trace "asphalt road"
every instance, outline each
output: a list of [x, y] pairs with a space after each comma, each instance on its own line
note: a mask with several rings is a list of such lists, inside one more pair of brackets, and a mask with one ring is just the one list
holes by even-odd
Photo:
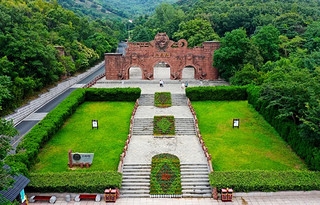
[[[39, 121], [39, 120], [24, 120], [15, 126], [18, 131], [19, 131], [19, 135], [15, 136], [12, 140], [11, 145], [12, 145], [14, 150], [15, 150], [18, 144], [26, 133], [32, 129]], [[77, 88], [70, 88], [64, 92], [44, 105], [34, 113], [47, 113], [54, 109], [55, 107], [67, 97], [68, 97], [70, 93], [76, 89]], [[87, 84], [97, 76], [105, 72], [105, 71], [104, 63], [98, 70], [76, 84]], [[122, 53], [124, 56], [125, 52], [125, 48], [127, 47], [127, 44], [123, 42], [120, 42], [118, 47], [117, 49], [117, 53]]]

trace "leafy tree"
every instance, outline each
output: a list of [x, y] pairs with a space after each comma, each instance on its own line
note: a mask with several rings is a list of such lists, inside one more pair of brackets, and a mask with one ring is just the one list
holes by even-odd
[[304, 34], [305, 40], [306, 38], [305, 48], [307, 48], [309, 52], [315, 51], [315, 50], [319, 51], [320, 49], [320, 21], [315, 21], [317, 22], [314, 22], [308, 26], [305, 33]]
[[253, 65], [255, 69], [259, 71], [260, 69], [263, 65], [263, 59], [257, 46], [252, 43], [252, 41], [251, 40], [250, 46], [245, 54], [243, 61], [243, 64], [249, 64]]
[[276, 18], [275, 18], [273, 23], [275, 27], [279, 30], [281, 34], [286, 36], [289, 38], [293, 38], [298, 35], [299, 35], [304, 32], [306, 25], [306, 24], [303, 18], [297, 13], [285, 13]]
[[219, 40], [219, 36], [215, 33], [211, 26], [210, 22], [207, 21], [203, 19], [194, 19], [196, 20], [191, 20], [186, 22], [182, 22], [179, 26], [179, 30], [172, 36], [177, 40], [182, 39], [186, 39], [189, 47], [200, 46], [204, 41], [208, 41]]
[[133, 31], [132, 37], [132, 41], [137, 42], [147, 42], [153, 40], [154, 35], [152, 33], [152, 31], [151, 31], [146, 28], [142, 26], [136, 26], [134, 30]]
[[152, 33], [162, 32], [166, 32], [169, 37], [172, 37], [174, 33], [178, 30], [179, 26], [180, 23], [185, 19], [185, 15], [183, 11], [181, 9], [177, 9], [172, 6], [173, 5], [167, 4], [161, 4], [158, 8], [157, 6], [154, 16], [148, 20], [144, 26], [155, 31]]
[[316, 146], [320, 144], [320, 101], [319, 99], [313, 102], [313, 104], [309, 103], [306, 104], [306, 110], [303, 117], [300, 119], [303, 123], [300, 126], [301, 129], [300, 134], [307, 140]]
[[248, 85], [246, 84], [260, 85], [263, 81], [263, 75], [265, 75], [261, 72], [258, 72], [254, 67], [254, 66], [249, 64], [245, 64], [243, 68], [240, 70], [236, 72], [234, 76], [230, 78], [230, 83], [233, 85]]
[[279, 51], [278, 53], [279, 47], [279, 32], [274, 26], [270, 25], [268, 26], [263, 26], [252, 38], [253, 43], [259, 48], [260, 53], [263, 58], [265, 62], [271, 60], [277, 60], [279, 57]]
[[[22, 0], [17, 1], [13, 0], [2, 0], [0, 4], [0, 76], [8, 76], [12, 81], [12, 85], [8, 88], [12, 96], [11, 98], [4, 98], [2, 104], [3, 108], [0, 112], [1, 115], [7, 114], [11, 110], [15, 108], [26, 98], [45, 87], [57, 82], [64, 73], [72, 74], [79, 70], [84, 70], [91, 66], [99, 59], [103, 57], [104, 52], [109, 52], [116, 49], [118, 43], [116, 37], [122, 38], [124, 27], [122, 23], [103, 20], [98, 20], [94, 21], [87, 17], [80, 17], [72, 12], [62, 8], [57, 1], [48, 1], [38, 0], [34, 1]], [[66, 56], [61, 56], [54, 46], [64, 46]]]
[[220, 76], [225, 79], [227, 80], [237, 71], [241, 69], [246, 52], [250, 47], [250, 41], [247, 37], [246, 32], [244, 29], [236, 29], [231, 32], [227, 32], [225, 36], [221, 40], [221, 45], [220, 49], [216, 50], [214, 54], [214, 66], [218, 67], [219, 68]]
[[279, 118], [288, 118], [293, 120], [297, 124], [299, 123], [299, 119], [304, 116], [304, 113], [306, 109], [306, 104], [311, 102], [315, 99], [319, 98], [320, 90], [320, 84], [319, 79], [315, 78], [307, 69], [299, 69], [289, 60], [282, 59], [276, 63], [277, 65], [268, 75], [268, 77], [262, 85], [261, 99], [266, 102], [268, 102], [267, 108], [273, 107], [279, 111]]
[[10, 91], [10, 87], [12, 86], [12, 80], [11, 82], [10, 77], [6, 76], [0, 76], [0, 91], [1, 89], [0, 96], [0, 111], [2, 108], [2, 104], [4, 101], [5, 100], [12, 99], [13, 96], [12, 95]]
[[11, 150], [11, 146], [10, 144], [12, 137], [13, 137], [18, 134], [17, 130], [13, 127], [13, 123], [9, 121], [3, 120], [5, 119], [0, 119], [0, 145], [1, 143], [0, 150], [0, 190], [1, 190], [5, 189], [13, 183], [12, 175], [15, 173], [11, 170], [8, 170], [3, 167], [4, 165], [3, 159], [8, 155], [6, 154]]
[[293, 37], [295, 38], [290, 39], [286, 36], [281, 35], [279, 36], [280, 44], [281, 45], [279, 45], [281, 53], [283, 57], [287, 57], [292, 53], [298, 52], [297, 51], [297, 49], [302, 47], [304, 43], [306, 40], [303, 38], [299, 36]]

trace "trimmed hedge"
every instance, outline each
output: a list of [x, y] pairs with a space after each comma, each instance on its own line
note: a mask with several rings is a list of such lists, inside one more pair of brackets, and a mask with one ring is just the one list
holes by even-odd
[[86, 101], [135, 101], [139, 98], [141, 93], [141, 89], [139, 88], [87, 88], [86, 91]]
[[305, 190], [303, 191], [314, 190], [320, 190], [320, 172], [300, 171], [242, 171], [222, 172], [219, 171], [211, 173], [209, 176], [211, 186], [216, 187], [220, 190], [222, 188], [233, 188], [237, 192], [264, 191], [264, 192], [275, 191], [293, 190], [298, 191]]
[[260, 94], [260, 87], [255, 86], [251, 86], [247, 88], [248, 97], [248, 101], [264, 118], [264, 119], [274, 127], [282, 138], [286, 141], [299, 157], [303, 159], [308, 166], [310, 170], [320, 171], [320, 147], [315, 147], [302, 138], [299, 133], [299, 129], [297, 125], [292, 121], [276, 118], [279, 114], [278, 109], [272, 108], [266, 109], [268, 102], [263, 101], [259, 100]]
[[193, 101], [198, 101], [213, 100], [217, 101], [232, 100], [247, 100], [247, 86], [216, 86], [212, 87], [190, 87], [186, 88], [186, 94], [189, 99]]
[[134, 101], [140, 97], [141, 88], [125, 88], [107, 89], [90, 88], [86, 89], [78, 89], [74, 91], [65, 99], [41, 121], [25, 136], [18, 146], [16, 150], [16, 154], [8, 156], [4, 162], [19, 172], [28, 177], [28, 169], [36, 162], [38, 154], [40, 150], [46, 143], [61, 127], [68, 118], [74, 113], [78, 106], [86, 100], [99, 101]]
[[53, 173], [30, 173], [30, 182], [26, 188], [26, 192], [63, 192], [80, 193], [78, 192], [87, 193], [103, 193], [106, 188], [121, 188], [122, 178], [122, 174], [114, 171], [108, 171], [104, 172], [75, 172]]

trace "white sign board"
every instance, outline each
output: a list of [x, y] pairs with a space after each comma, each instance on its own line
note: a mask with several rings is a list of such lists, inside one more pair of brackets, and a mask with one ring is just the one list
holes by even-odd
[[92, 129], [95, 128], [99, 129], [98, 128], [98, 120], [92, 120]]
[[73, 153], [71, 154], [72, 158], [72, 163], [87, 163], [92, 164], [93, 159], [94, 155], [94, 153]]
[[233, 129], [235, 127], [239, 128], [239, 119], [233, 119]]

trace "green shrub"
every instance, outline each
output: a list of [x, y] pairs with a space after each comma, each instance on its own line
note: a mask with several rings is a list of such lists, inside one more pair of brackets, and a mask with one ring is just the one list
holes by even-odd
[[156, 135], [175, 135], [175, 121], [174, 116], [154, 116], [153, 127], [153, 134]]
[[141, 89], [139, 88], [87, 88], [86, 91], [86, 101], [135, 101], [139, 98], [141, 93]]
[[171, 95], [171, 93], [169, 92], [156, 92], [155, 94], [154, 105], [157, 107], [168, 107], [172, 106]]
[[166, 154], [161, 154], [157, 155], [152, 158], [151, 174], [150, 183], [150, 194], [153, 195], [170, 195], [175, 194], [179, 195], [182, 194], [181, 180], [180, 169], [180, 163], [179, 158], [173, 155], [164, 153]]
[[240, 171], [222, 172], [218, 171], [210, 174], [210, 182], [211, 186], [216, 187], [220, 190], [222, 188], [233, 188], [235, 192], [239, 192], [262, 191], [266, 192], [273, 191], [278, 191], [293, 190], [297, 191], [304, 190], [304, 191], [311, 190], [320, 190], [320, 172], [300, 171]]
[[256, 86], [251, 86], [247, 88], [248, 97], [248, 101], [264, 118], [268, 122], [274, 127], [282, 138], [286, 141], [299, 157], [303, 159], [308, 166], [310, 170], [320, 171], [320, 147], [315, 147], [304, 139], [299, 133], [299, 127], [294, 122], [287, 119], [283, 119], [276, 118], [279, 114], [278, 110], [273, 108], [267, 109], [268, 103], [259, 99], [260, 97], [260, 87]]
[[193, 101], [198, 101], [213, 100], [217, 101], [232, 100], [246, 100], [247, 98], [247, 91], [246, 93], [247, 86], [216, 86], [214, 87], [190, 87], [186, 88], [186, 94], [189, 99]]
[[78, 192], [87, 193], [103, 193], [105, 189], [110, 188], [121, 188], [122, 178], [122, 174], [114, 171], [107, 171], [103, 172], [74, 172], [52, 173], [30, 173], [30, 182], [26, 188], [26, 192], [65, 192], [80, 193]]

